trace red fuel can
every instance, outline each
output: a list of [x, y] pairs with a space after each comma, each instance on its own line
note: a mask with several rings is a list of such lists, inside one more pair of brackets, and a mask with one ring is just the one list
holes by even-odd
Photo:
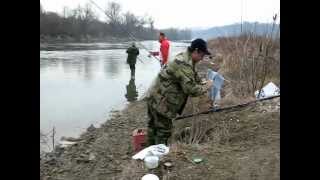
[[144, 129], [138, 128], [140, 129], [135, 129], [133, 132], [132, 137], [132, 141], [133, 151], [136, 152], [140, 151], [141, 150], [146, 146], [146, 139], [147, 131], [148, 130]]

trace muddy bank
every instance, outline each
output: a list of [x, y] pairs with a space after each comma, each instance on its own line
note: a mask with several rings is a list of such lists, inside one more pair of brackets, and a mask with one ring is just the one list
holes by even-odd
[[133, 154], [130, 139], [132, 131], [137, 128], [146, 126], [147, 115], [145, 111], [146, 107], [144, 101], [141, 101], [130, 104], [128, 108], [121, 112], [114, 112], [113, 116], [104, 125], [99, 128], [88, 131], [81, 135], [77, 143], [67, 148], [59, 148], [53, 153], [47, 155], [47, 157], [40, 160], [41, 178], [46, 179], [105, 179], [109, 177], [116, 177], [130, 161]]
[[[162, 161], [169, 160], [173, 162], [174, 166], [170, 172], [161, 168], [152, 171], [165, 179], [275, 179], [279, 179], [280, 151], [280, 136], [279, 125], [280, 105], [279, 98], [265, 102], [256, 104], [237, 111], [216, 113], [177, 121], [174, 123], [175, 129], [175, 133], [170, 152]], [[141, 127], [146, 127], [147, 119], [146, 105], [145, 101], [139, 101], [131, 104], [126, 109], [121, 112], [115, 112], [112, 118], [105, 123], [101, 128], [96, 129], [92, 128], [82, 135], [77, 143], [67, 148], [60, 148], [54, 153], [40, 160], [41, 179], [64, 179], [68, 180], [91, 179], [138, 179], [148, 172], [141, 162], [130, 159], [134, 155], [131, 145], [131, 132], [135, 129]], [[193, 127], [195, 122], [205, 135], [198, 143], [190, 143], [190, 135], [182, 137], [180, 132], [187, 127]], [[190, 160], [194, 157], [201, 157], [205, 160], [199, 164], [195, 164]]]

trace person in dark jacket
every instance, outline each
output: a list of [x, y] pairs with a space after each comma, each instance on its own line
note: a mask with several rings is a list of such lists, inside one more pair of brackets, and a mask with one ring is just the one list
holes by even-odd
[[126, 52], [128, 55], [127, 59], [127, 63], [129, 64], [131, 72], [131, 78], [134, 79], [135, 79], [135, 66], [137, 57], [139, 54], [139, 50], [135, 45], [135, 43], [133, 43], [131, 47], [128, 48]]

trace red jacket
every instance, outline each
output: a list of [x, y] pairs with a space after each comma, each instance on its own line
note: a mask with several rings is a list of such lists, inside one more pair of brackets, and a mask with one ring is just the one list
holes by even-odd
[[[161, 65], [167, 64], [168, 60], [169, 52], [170, 43], [169, 43], [168, 39], [165, 39], [159, 42], [161, 43], [160, 47], [161, 56], [162, 62], [161, 60]], [[155, 56], [158, 56], [159, 54], [159, 52], [153, 52], [151, 53]]]

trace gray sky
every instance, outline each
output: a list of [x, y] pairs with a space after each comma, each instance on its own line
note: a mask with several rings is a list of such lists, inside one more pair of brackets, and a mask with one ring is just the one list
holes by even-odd
[[[120, 3], [123, 12], [129, 11], [138, 16], [148, 15], [153, 17], [155, 21], [155, 28], [166, 28], [171, 27], [180, 28], [201, 27], [205, 28], [209, 27], [226, 25], [242, 21], [241, 20], [241, 13], [242, 15], [242, 20], [245, 21], [272, 22], [272, 16], [276, 13], [280, 14], [280, 0], [197, 0], [193, 1], [189, 0], [116, 0], [114, 1]], [[64, 6], [65, 6], [71, 9], [90, 2], [89, 0], [40, 0], [41, 3], [46, 11], [53, 11], [59, 13], [61, 13]], [[103, 8], [107, 7], [108, 0], [94, 0], [99, 6]], [[100, 19], [104, 20], [105, 18], [103, 14], [91, 4], [93, 9]], [[278, 22], [281, 21], [279, 17]]]

